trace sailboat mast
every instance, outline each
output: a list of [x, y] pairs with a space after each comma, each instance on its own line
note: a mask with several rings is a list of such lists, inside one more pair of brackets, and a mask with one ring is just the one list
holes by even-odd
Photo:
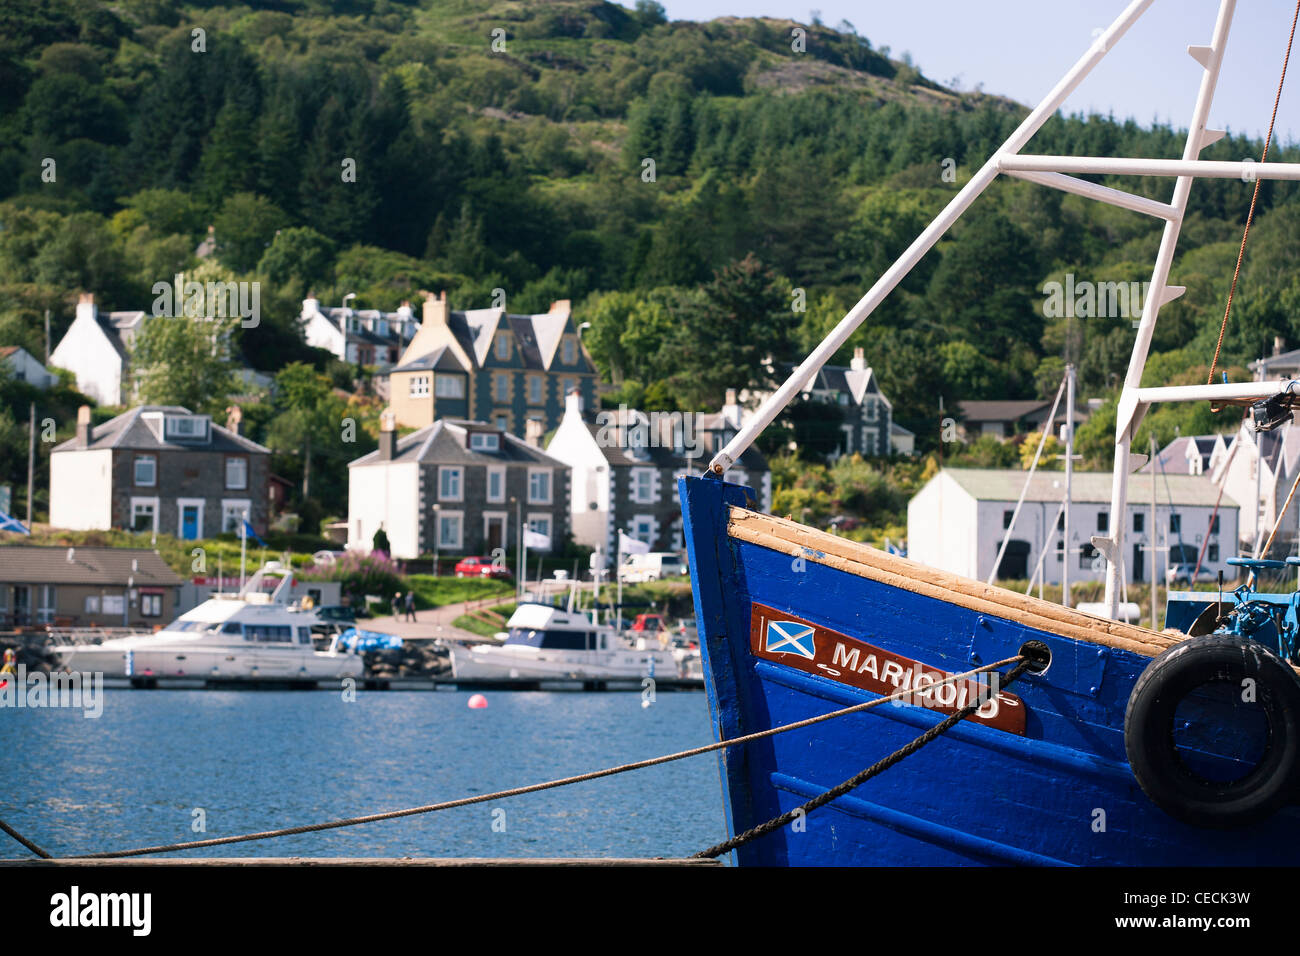
[[[1105, 600], [1110, 618], [1116, 618], [1125, 574], [1123, 547], [1131, 443], [1143, 416], [1145, 406], [1140, 404], [1137, 396], [1160, 308], [1184, 290], [1167, 285], [1193, 178], [1190, 174], [1177, 177], [1170, 206], [1175, 214], [1166, 221], [1119, 405], [1113, 469], [1110, 537], [1094, 536], [1093, 543], [1107, 558]], [[1232, 0], [1221, 1], [1210, 47], [1189, 47], [1188, 51], [1204, 68], [1183, 154], [1183, 161], [1195, 161], [1204, 147], [1217, 140], [1221, 134], [1205, 127], [1213, 100], [1236, 2]]]

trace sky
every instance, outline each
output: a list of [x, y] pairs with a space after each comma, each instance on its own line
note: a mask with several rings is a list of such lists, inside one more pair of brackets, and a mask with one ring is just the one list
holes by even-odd
[[[701, 0], [661, 0], [670, 19], [706, 20], [721, 16], [768, 16], [808, 22], [815, 9], [826, 26], [836, 27], [845, 19], [876, 48], [888, 46], [895, 60], [907, 51], [925, 75], [942, 84], [954, 79], [958, 88], [1005, 95], [1028, 106], [1035, 105], [1090, 45], [1095, 32], [1104, 29], [1127, 7], [1124, 0]], [[1218, 0], [1157, 0], [1063, 106], [1065, 111], [1112, 113], [1119, 119], [1133, 118], [1145, 126], [1157, 120], [1182, 129], [1189, 121], [1202, 69], [1185, 51], [1188, 44], [1209, 45], [1219, 5]], [[1293, 0], [1239, 0], [1209, 126], [1262, 137], [1267, 128], [1295, 7]], [[1295, 142], [1300, 135], [1300, 46], [1297, 42], [1279, 110], [1276, 135], [1279, 142]]]

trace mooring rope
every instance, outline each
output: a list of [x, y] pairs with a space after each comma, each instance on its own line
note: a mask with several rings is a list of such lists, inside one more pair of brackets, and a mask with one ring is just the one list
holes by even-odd
[[38, 856], [44, 859], [52, 859], [51, 855], [40, 847], [19, 833], [2, 820], [0, 820], [0, 829], [12, 837], [26, 848]]
[[[894, 752], [851, 778], [817, 796], [798, 807], [754, 827], [724, 842], [694, 854], [692, 858], [714, 858], [766, 834], [783, 827], [800, 817], [847, 793], [920, 749], [972, 714], [982, 706], [982, 702], [977, 702], [961, 709]], [[1003, 679], [1002, 687], [1010, 684], [1032, 666], [1032, 661], [1023, 658]]]
[[[667, 763], [746, 743], [809, 726], [842, 716], [867, 710], [917, 693], [914, 688], [901, 690], [893, 694], [785, 725], [675, 753], [577, 775], [477, 796], [462, 798], [424, 806], [253, 833], [157, 846], [95, 853], [57, 859], [110, 859], [186, 850], [260, 840], [326, 830], [433, 812], [557, 788]], [[934, 681], [927, 689], [949, 684], [1020, 662], [1025, 668], [1030, 664], [1023, 654]], [[52, 858], [0, 821], [2, 828], [29, 849], [48, 859]], [[958, 711], [961, 720], [975, 711], [982, 703]]]

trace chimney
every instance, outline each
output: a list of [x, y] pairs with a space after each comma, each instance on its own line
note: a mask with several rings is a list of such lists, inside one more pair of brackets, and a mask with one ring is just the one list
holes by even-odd
[[227, 414], [226, 425], [227, 430], [237, 435], [242, 435], [242, 409], [237, 405], [232, 405], [226, 409]]
[[79, 407], [77, 415], [76, 436], [77, 443], [82, 446], [88, 446], [91, 441], [93, 432], [91, 424], [91, 411], [89, 405], [83, 405]]
[[525, 440], [528, 445], [535, 447], [539, 447], [544, 430], [543, 424], [541, 420], [531, 418], [526, 421]]
[[576, 419], [580, 420], [582, 416], [582, 399], [580, 390], [575, 388], [566, 394], [565, 399], [565, 410], [564, 417], [567, 418], [571, 416]]
[[315, 295], [314, 291], [309, 291], [303, 301], [303, 306], [302, 313], [304, 317], [308, 316], [319, 311], [319, 301]]
[[90, 321], [95, 321], [97, 317], [97, 308], [95, 304], [93, 293], [80, 293], [76, 310], [76, 319], [80, 320], [84, 318]]
[[737, 394], [735, 388], [728, 388], [726, 391], [725, 403], [722, 409], [722, 416], [724, 420], [737, 428], [741, 428], [741, 409], [737, 401]]
[[393, 459], [396, 450], [395, 415], [391, 409], [387, 409], [380, 415], [380, 432], [378, 446], [380, 460], [388, 461]]
[[571, 300], [567, 299], [562, 299], [553, 301], [548, 311], [550, 315], [568, 315], [571, 311]]
[[855, 347], [851, 361], [851, 370], [858, 371], [864, 371], [866, 368], [864, 347]]
[[424, 324], [443, 325], [447, 324], [448, 311], [446, 294], [445, 290], [435, 297], [431, 294], [427, 294], [422, 307], [422, 320]]
[[1284, 337], [1275, 335], [1273, 345], [1273, 356], [1279, 356], [1285, 351], [1286, 341]]

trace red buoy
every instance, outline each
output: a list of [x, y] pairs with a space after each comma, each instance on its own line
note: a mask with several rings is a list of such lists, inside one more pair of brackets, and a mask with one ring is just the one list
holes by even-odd
[[487, 708], [488, 704], [487, 699], [481, 694], [476, 693], [469, 698], [468, 703], [468, 707], [471, 709], [482, 709]]

